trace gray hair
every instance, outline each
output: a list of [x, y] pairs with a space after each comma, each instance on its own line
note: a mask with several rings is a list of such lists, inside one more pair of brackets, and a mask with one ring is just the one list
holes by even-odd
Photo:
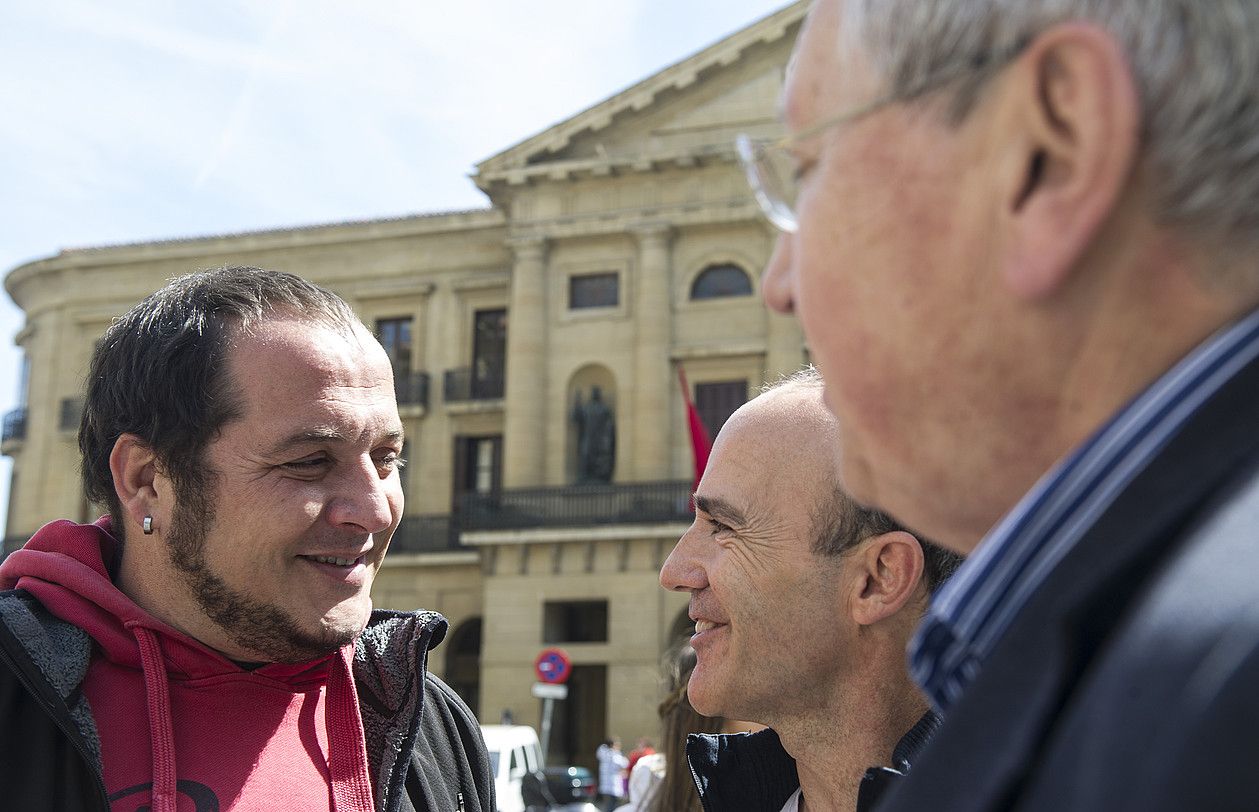
[[[1224, 238], [1236, 248], [1259, 250], [1259, 4], [1251, 0], [886, 0], [847, 0], [842, 26], [848, 45], [868, 57], [894, 93], [911, 96], [935, 77], [957, 72], [1018, 47], [1054, 24], [1070, 20], [1088, 21], [1107, 30], [1126, 53], [1142, 103], [1140, 133], [1144, 151], [1141, 168], [1152, 192], [1152, 215], [1160, 222], [1202, 237]], [[960, 86], [953, 110], [959, 119], [965, 116], [977, 87]]]

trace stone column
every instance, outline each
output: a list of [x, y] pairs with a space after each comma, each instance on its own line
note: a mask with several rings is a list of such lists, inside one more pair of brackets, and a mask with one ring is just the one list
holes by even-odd
[[794, 373], [804, 362], [803, 335], [797, 321], [793, 316], [774, 313], [767, 310], [766, 319], [766, 339], [765, 380], [774, 381], [781, 375]]
[[[764, 376], [767, 381], [774, 381], [781, 375], [793, 373], [801, 367], [804, 358], [803, 333], [796, 318], [790, 315], [780, 315], [766, 308], [766, 350]], [[783, 237], [766, 221], [760, 219], [760, 227], [767, 240], [770, 251], [767, 259], [768, 263], [774, 263], [776, 251], [784, 249]]]
[[633, 478], [637, 481], [664, 480], [670, 477], [670, 455], [673, 419], [671, 412], [673, 379], [669, 357], [672, 335], [672, 279], [670, 254], [672, 228], [664, 224], [653, 224], [635, 230], [639, 245], [635, 322], [637, 330], [633, 392]]
[[548, 317], [546, 282], [546, 244], [543, 238], [528, 237], [509, 240], [514, 256], [508, 315], [503, 454], [503, 485], [507, 488], [537, 486], [543, 484], [547, 385], [546, 364]]

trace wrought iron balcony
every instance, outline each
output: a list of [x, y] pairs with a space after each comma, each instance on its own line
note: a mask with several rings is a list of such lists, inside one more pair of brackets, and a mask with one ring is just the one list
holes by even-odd
[[427, 372], [406, 371], [404, 372], [395, 372], [394, 381], [397, 402], [400, 406], [409, 405], [417, 405], [427, 407], [429, 402], [430, 376]]
[[59, 422], [59, 429], [63, 431], [78, 431], [84, 408], [84, 399], [80, 397], [62, 398], [60, 403]]
[[455, 551], [468, 549], [459, 543], [458, 528], [454, 526], [449, 515], [413, 515], [404, 516], [391, 541], [389, 549], [389, 554], [396, 554]]
[[0, 429], [0, 442], [7, 443], [11, 441], [19, 441], [25, 439], [27, 430], [27, 421], [28, 411], [24, 406], [10, 411], [4, 415], [2, 425]]
[[693, 517], [690, 505], [691, 481], [582, 485], [560, 487], [506, 490], [488, 494], [466, 494], [461, 497], [459, 522], [461, 530], [499, 530], [544, 527], [569, 527], [614, 524], [647, 524], [671, 522], [690, 522]]
[[469, 368], [446, 370], [444, 374], [443, 394], [445, 402], [476, 401], [502, 399], [504, 392], [504, 379], [501, 373], [493, 374], [474, 374], [474, 370]]

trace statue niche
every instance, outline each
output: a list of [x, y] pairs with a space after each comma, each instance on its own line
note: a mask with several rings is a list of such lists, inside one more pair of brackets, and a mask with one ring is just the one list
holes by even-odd
[[577, 430], [577, 484], [607, 483], [611, 481], [615, 465], [615, 418], [611, 409], [603, 400], [602, 389], [598, 386], [592, 386], [588, 400], [583, 401], [580, 389], [576, 394], [572, 418]]

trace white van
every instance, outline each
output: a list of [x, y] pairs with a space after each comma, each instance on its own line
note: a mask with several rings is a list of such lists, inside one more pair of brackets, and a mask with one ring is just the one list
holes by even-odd
[[494, 775], [498, 812], [524, 812], [522, 793], [522, 780], [527, 772], [540, 771], [545, 767], [537, 734], [532, 727], [515, 725], [482, 725], [481, 729], [489, 754], [491, 771]]

